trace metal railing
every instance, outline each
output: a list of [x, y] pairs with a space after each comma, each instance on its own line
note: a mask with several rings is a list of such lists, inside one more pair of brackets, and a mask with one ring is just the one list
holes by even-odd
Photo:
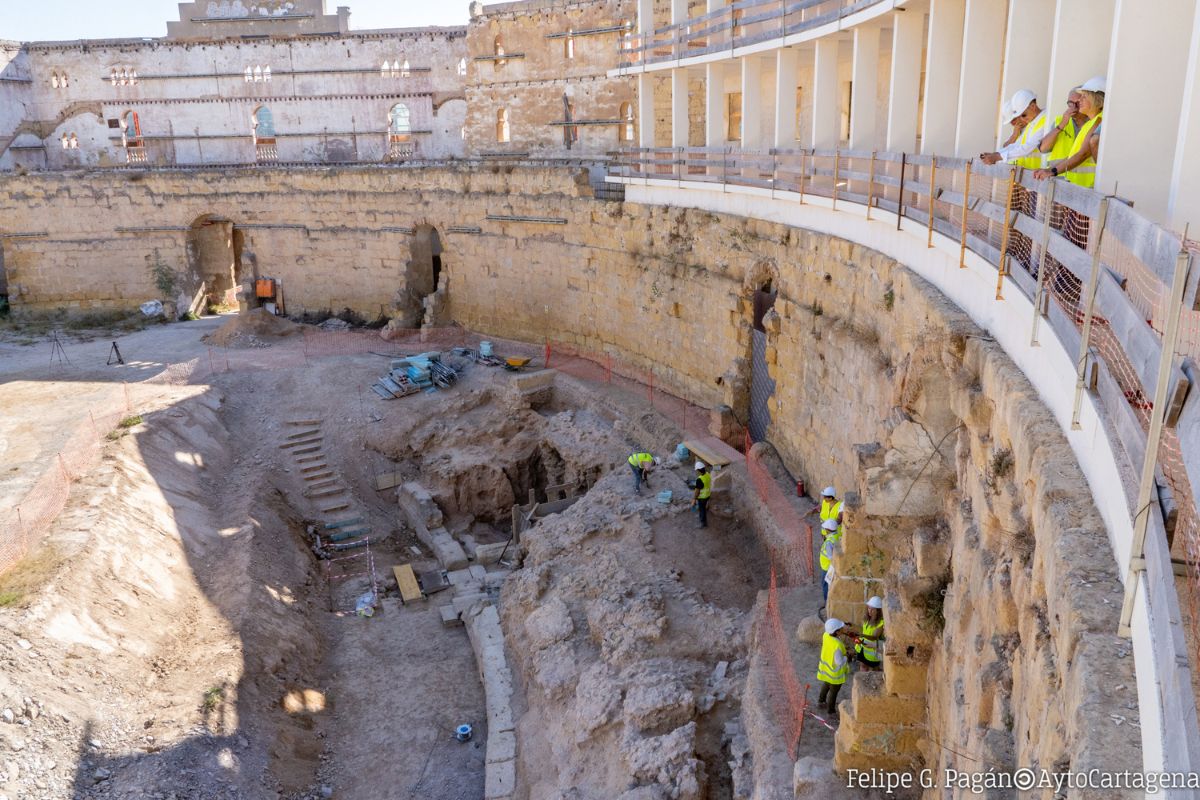
[[1200, 389], [1191, 385], [1200, 380], [1200, 270], [1191, 269], [1192, 255], [1200, 245], [1140, 217], [1129, 203], [1061, 180], [1037, 181], [1029, 171], [1006, 165], [987, 166], [967, 160], [885, 152], [774, 149], [760, 152], [698, 147], [628, 149], [613, 154], [611, 177], [743, 186], [833, 208], [852, 202], [868, 218], [921, 234], [932, 248], [937, 233], [957, 243], [959, 267], [965, 267], [970, 252], [996, 268], [995, 302], [1005, 302], [1015, 289], [1032, 301], [1031, 344], [1049, 327], [1077, 361], [1072, 427], [1079, 430], [1083, 396], [1087, 392], [1103, 406], [1103, 423], [1125, 457], [1125, 474], [1142, 476], [1124, 486], [1133, 529], [1120, 631], [1128, 636], [1134, 596], [1143, 573], [1157, 620], [1169, 619], [1169, 591], [1174, 581], [1187, 635], [1195, 694], [1200, 662], [1200, 522], [1196, 502], [1200, 481]]
[[882, 2], [891, 4], [891, 0], [741, 0], [711, 12], [648, 32], [629, 34], [620, 40], [618, 68], [627, 68], [705, 55], [777, 39], [838, 21], [845, 17]]

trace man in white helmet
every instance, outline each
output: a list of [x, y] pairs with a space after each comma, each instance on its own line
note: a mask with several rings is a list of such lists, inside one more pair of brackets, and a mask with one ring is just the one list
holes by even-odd
[[707, 465], [702, 461], [695, 461], [697, 476], [694, 486], [693, 500], [699, 514], [699, 528], [707, 528], [707, 506], [711, 495], [712, 477], [708, 470]]
[[843, 502], [838, 498], [836, 488], [832, 485], [826, 487], [822, 492], [822, 498], [820, 504], [809, 510], [805, 515], [808, 516], [819, 512], [819, 519], [823, 522], [829, 519], [835, 519], [840, 526], [842, 522], [842, 516]]
[[837, 703], [837, 696], [849, 675], [849, 663], [845, 644], [839, 638], [846, 626], [840, 619], [831, 618], [825, 622], [820, 659], [817, 672], [817, 678], [820, 685], [818, 704], [824, 706], [829, 716], [833, 719], [838, 718]]
[[822, 573], [821, 583], [823, 596], [823, 607], [827, 601], [832, 563], [833, 550], [841, 538], [842, 529], [834, 517], [823, 521], [821, 527], [821, 531], [823, 538], [819, 553], [819, 562]]
[[653, 456], [647, 452], [638, 452], [631, 455], [628, 459], [628, 463], [634, 475], [634, 494], [640, 494], [641, 482], [646, 481], [648, 486], [648, 478], [652, 470], [661, 463], [659, 458]]

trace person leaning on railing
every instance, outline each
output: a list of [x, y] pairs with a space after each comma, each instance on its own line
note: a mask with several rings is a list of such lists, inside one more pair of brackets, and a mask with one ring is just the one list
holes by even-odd
[[1005, 116], [1019, 133], [1010, 138], [1010, 143], [997, 151], [980, 154], [980, 160], [989, 165], [1004, 161], [1034, 170], [1041, 166], [1041, 159], [1038, 149], [1043, 137], [1047, 114], [1038, 106], [1036, 95], [1028, 89], [1022, 89], [1015, 93], [1006, 107]]
[[1076, 134], [1066, 159], [1052, 160], [1048, 166], [1035, 172], [1035, 178], [1043, 179], [1061, 176], [1080, 187], [1093, 188], [1095, 181], [1096, 159], [1098, 153], [1106, 83], [1104, 77], [1094, 77], [1079, 88], [1079, 112], [1087, 118]]

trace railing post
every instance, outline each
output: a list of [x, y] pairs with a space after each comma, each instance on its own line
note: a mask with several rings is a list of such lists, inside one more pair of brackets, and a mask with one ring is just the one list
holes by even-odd
[[[1118, 635], [1128, 638], [1131, 634], [1130, 625], [1140, 573], [1145, 571], [1144, 549], [1150, 513], [1158, 505], [1153, 499], [1159, 450], [1167, 407], [1167, 397], [1178, 338], [1180, 319], [1191, 261], [1190, 255], [1181, 241], [1181, 249], [1177, 257], [1167, 312], [1167, 320], [1161, 343], [1159, 365], [1144, 459], [1135, 511], [1133, 536]], [[1157, 578], [1169, 579], [1169, 575]]]
[[874, 196], [874, 182], [876, 159], [876, 151], [872, 151], [869, 168], [868, 187], [868, 192], [866, 212], [866, 217], [867, 221], [871, 221], [871, 212]]
[[1046, 279], [1047, 254], [1056, 185], [1058, 181], [1053, 180], [1049, 181], [1050, 188], [1046, 196], [1046, 209], [1043, 224], [1041, 247], [1037, 279], [1037, 286], [1035, 294], [1031, 336], [1031, 346], [1038, 346], [1038, 335], [1039, 319], [1043, 312], [1042, 308]]
[[968, 160], [966, 164], [965, 179], [963, 194], [963, 201], [961, 218], [960, 239], [960, 261], [959, 265], [960, 269], [965, 268], [965, 254], [967, 247], [967, 226], [970, 185], [971, 181], [971, 171], [973, 160]]
[[778, 186], [778, 150], [775, 148], [771, 148], [770, 151], [772, 159], [772, 175], [771, 179], [772, 187], [772, 195], [773, 197]]
[[1010, 236], [1010, 224], [1012, 212], [1011, 208], [1015, 189], [1016, 166], [1010, 172], [1003, 214], [1003, 223], [1002, 238], [998, 269], [998, 277], [996, 293], [996, 300], [1003, 300], [1002, 292], [1004, 279], [1009, 273], [1007, 267], [1007, 252]]
[[840, 174], [840, 149], [835, 147], [833, 176], [832, 199], [832, 209], [836, 211], [836, 207], [838, 190], [838, 185]]
[[901, 231], [901, 224], [904, 213], [904, 198], [905, 184], [906, 162], [906, 153], [902, 153], [899, 183], [899, 190], [897, 204], [897, 223], [896, 227], [897, 231]]
[[1099, 275], [1101, 269], [1100, 258], [1101, 246], [1108, 208], [1109, 199], [1107, 196], [1101, 199], [1098, 216], [1098, 224], [1095, 248], [1093, 254], [1087, 289], [1085, 313], [1082, 330], [1080, 348], [1077, 363], [1077, 379], [1071, 424], [1072, 430], [1080, 430], [1079, 420], [1083, 393], [1086, 385], [1086, 369]]
[[729, 158], [732, 151], [731, 147], [726, 147], [723, 149], [722, 160], [722, 173], [721, 182], [723, 186], [728, 184], [728, 170]]
[[936, 155], [931, 158], [931, 164], [928, 200], [928, 219], [927, 248], [933, 248], [933, 243], [932, 239], [934, 228], [934, 207], [936, 172]]
[[806, 163], [806, 154], [802, 148], [801, 151], [799, 174], [799, 203], [804, 205], [804, 183]]

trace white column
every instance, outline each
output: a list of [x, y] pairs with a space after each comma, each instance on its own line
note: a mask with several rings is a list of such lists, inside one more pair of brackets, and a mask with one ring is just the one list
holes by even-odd
[[671, 97], [672, 147], [688, 147], [689, 129], [688, 98], [688, 69], [672, 69], [671, 74]]
[[1143, 0], [1117, 0], [1108, 69], [1105, 111], [1097, 169], [1096, 190], [1110, 192], [1118, 184], [1120, 195], [1133, 200], [1139, 213], [1157, 222], [1166, 222], [1172, 176], [1189, 59], [1190, 41], [1196, 13], [1196, 0], [1156, 0], [1151, 14]]
[[638, 17], [637, 22], [639, 32], [646, 33], [654, 30], [654, 0], [638, 0], [637, 5], [637, 13]]
[[992, 150], [999, 124], [999, 102], [1004, 41], [999, 32], [1004, 29], [1007, 10], [1005, 0], [967, 0], [963, 33], [962, 48], [967, 57], [961, 59], [955, 145], [955, 156], [969, 158], [981, 152]]
[[881, 29], [870, 24], [854, 27], [850, 121], [850, 149], [874, 150], [879, 144], [875, 141]]
[[[1000, 98], [1002, 107], [1018, 90], [1027, 89], [1034, 92], [1041, 106], [1046, 109], [1049, 95], [1048, 84], [1056, 0], [1008, 0], [1008, 21], [1004, 49], [1004, 71]], [[1007, 120], [999, 120], [1000, 138], [1007, 138]], [[1053, 107], [1053, 114], [1061, 113], [1062, 109]]]
[[746, 150], [757, 150], [763, 146], [762, 116], [762, 65], [760, 57], [753, 55], [741, 58], [742, 126], [742, 134], [741, 147]]
[[924, 14], [913, 9], [901, 10], [892, 13], [893, 26], [886, 149], [895, 152], [910, 152], [914, 150], [916, 141], [923, 41]]
[[1179, 128], [1179, 138], [1174, 161], [1169, 203], [1170, 224], [1176, 231], [1191, 223], [1192, 228], [1200, 230], [1200, 194], [1195, 187], [1200, 185], [1200, 13], [1197, 13], [1193, 23]]
[[671, 23], [676, 24], [688, 20], [688, 0], [672, 0], [671, 7]]
[[[1112, 30], [1115, 0], [1058, 0], [1055, 16], [1048, 93], [1045, 99], [1039, 98], [1043, 106], [1061, 114], [1070, 89], [1081, 84], [1093, 76], [1105, 75], [1108, 65], [1108, 56]], [[1157, 57], [1157, 49], [1146, 54], [1150, 61]]]
[[965, 0], [931, 0], [930, 6], [922, 130], [922, 153], [947, 156], [954, 152], [957, 115], [958, 85], [961, 71], [962, 41], [965, 12]]
[[705, 141], [706, 147], [722, 147], [726, 142], [725, 111], [725, 97], [724, 84], [726, 68], [726, 64], [717, 62], [706, 64], [706, 80], [705, 97], [706, 117], [705, 126], [706, 132]]
[[642, 73], [637, 76], [638, 80], [638, 120], [639, 146], [643, 148], [653, 148], [655, 144], [655, 98], [654, 85], [655, 73]]
[[838, 59], [839, 42], [833, 37], [824, 37], [814, 41], [813, 114], [813, 125], [811, 146], [816, 149], [831, 149], [837, 147], [839, 140]]
[[781, 48], [776, 51], [775, 78], [775, 88], [774, 147], [780, 149], [796, 148], [797, 118], [796, 95], [798, 80], [798, 65], [799, 55], [797, 50], [790, 48]]

